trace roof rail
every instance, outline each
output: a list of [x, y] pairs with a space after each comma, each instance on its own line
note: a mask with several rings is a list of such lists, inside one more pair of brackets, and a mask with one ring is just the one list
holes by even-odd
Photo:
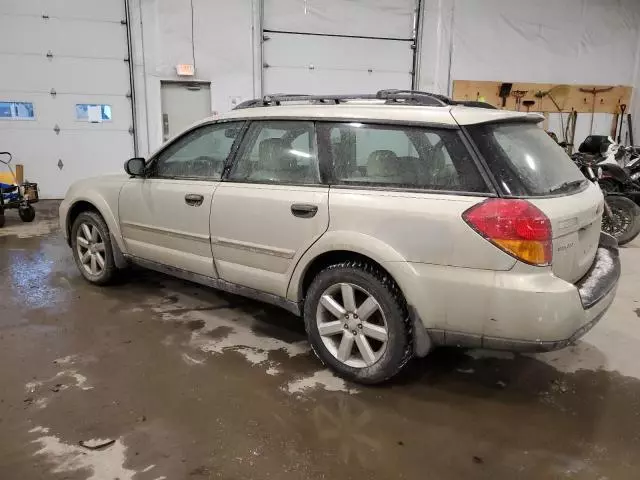
[[408, 90], [389, 89], [377, 91], [376, 98], [386, 100], [390, 103], [402, 103], [414, 105], [433, 106], [445, 106], [451, 104], [452, 100], [445, 96], [428, 92], [413, 90]]
[[379, 91], [375, 94], [326, 95], [279, 94], [267, 95], [259, 99], [248, 100], [237, 105], [234, 109], [240, 109], [271, 106], [279, 106], [283, 103], [290, 102], [306, 102], [312, 104], [332, 104], [337, 105], [347, 101], [362, 100], [383, 100], [387, 104], [434, 106], [443, 106], [455, 104], [452, 100], [445, 96], [421, 91], [388, 89]]
[[332, 95], [315, 95], [293, 94], [273, 94], [267, 95], [259, 99], [248, 100], [237, 105], [234, 109], [239, 109], [272, 106], [279, 106], [283, 103], [288, 102], [307, 102], [313, 104], [338, 104], [350, 100], [376, 100], [376, 94]]

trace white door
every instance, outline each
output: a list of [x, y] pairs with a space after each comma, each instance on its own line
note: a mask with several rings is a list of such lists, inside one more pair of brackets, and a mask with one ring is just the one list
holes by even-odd
[[211, 98], [210, 85], [205, 83], [197, 82], [161, 82], [161, 99], [163, 134], [163, 141], [166, 141], [178, 134], [194, 123], [211, 116]]
[[287, 93], [310, 94], [372, 93], [382, 89], [410, 89], [412, 84], [415, 38], [416, 0], [264, 0], [263, 40], [263, 94]]
[[304, 121], [258, 121], [250, 126], [228, 178], [220, 184], [215, 193], [211, 215], [212, 247], [218, 274], [224, 280], [284, 297], [292, 271], [301, 256], [328, 228], [328, 186], [322, 185], [320, 181], [313, 123]]
[[[13, 153], [14, 162], [24, 165], [25, 178], [39, 183], [41, 196], [45, 198], [62, 198], [70, 184], [80, 178], [120, 171], [125, 160], [133, 156], [132, 114], [127, 39], [126, 13], [124, 0], [71, 0], [51, 2], [36, 0], [2, 0], [0, 20], [0, 60], [2, 67], [0, 78], [0, 145]], [[28, 107], [11, 110], [9, 103], [17, 103]]]
[[213, 194], [218, 186], [225, 162], [242, 127], [242, 122], [228, 122], [206, 125], [187, 132], [166, 147], [149, 162], [145, 178], [133, 178], [122, 188], [119, 199], [119, 214], [122, 232], [128, 253], [135, 257], [210, 277], [217, 277], [213, 262], [209, 226]]

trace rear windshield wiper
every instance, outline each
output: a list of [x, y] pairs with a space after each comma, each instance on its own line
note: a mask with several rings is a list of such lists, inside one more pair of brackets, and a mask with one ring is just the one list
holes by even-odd
[[580, 187], [586, 181], [588, 180], [585, 179], [581, 179], [579, 180], [567, 181], [553, 187], [549, 190], [549, 193], [556, 193], [560, 191], [570, 190], [571, 189], [575, 187]]

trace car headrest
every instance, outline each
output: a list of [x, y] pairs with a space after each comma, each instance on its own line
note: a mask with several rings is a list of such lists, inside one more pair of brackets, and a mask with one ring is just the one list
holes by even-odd
[[396, 177], [399, 173], [399, 160], [397, 156], [393, 151], [387, 150], [375, 150], [369, 155], [367, 165], [367, 176], [376, 177]]
[[286, 170], [295, 166], [295, 160], [289, 152], [290, 148], [286, 141], [278, 138], [271, 138], [260, 141], [259, 148], [259, 161], [261, 169], [274, 170]]

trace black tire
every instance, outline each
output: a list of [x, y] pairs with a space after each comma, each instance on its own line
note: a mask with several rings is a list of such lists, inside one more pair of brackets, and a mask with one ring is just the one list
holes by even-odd
[[35, 218], [36, 214], [36, 212], [33, 206], [29, 205], [28, 206], [19, 208], [18, 212], [20, 217], [23, 222], [28, 223], [32, 222]]
[[[118, 271], [114, 260], [110, 234], [107, 224], [104, 220], [98, 213], [89, 211], [81, 213], [75, 220], [71, 230], [71, 241], [74, 260], [80, 272], [88, 282], [98, 285], [105, 285], [111, 283], [116, 279]], [[90, 273], [81, 260], [78, 245], [78, 233], [83, 224], [89, 225], [97, 229], [101, 241], [104, 245], [104, 266], [98, 275]]]
[[606, 201], [615, 218], [625, 217], [625, 228], [621, 229], [613, 222], [604, 217], [602, 226], [604, 231], [614, 236], [617, 240], [619, 245], [624, 245], [630, 242], [640, 234], [640, 208], [631, 200], [622, 196], [610, 195], [606, 197]]
[[[398, 286], [388, 274], [367, 263], [359, 261], [348, 261], [333, 265], [320, 272], [315, 278], [309, 288], [304, 302], [304, 320], [311, 347], [318, 358], [340, 376], [348, 380], [366, 384], [374, 384], [383, 382], [398, 374], [412, 357], [412, 327], [405, 300]], [[385, 318], [388, 338], [384, 352], [371, 366], [354, 367], [342, 362], [327, 349], [319, 332], [316, 316], [320, 299], [324, 292], [331, 287], [343, 283], [349, 283], [361, 288], [375, 298]]]
[[0, 228], [4, 227], [6, 219], [4, 214], [3, 211], [0, 210]]

